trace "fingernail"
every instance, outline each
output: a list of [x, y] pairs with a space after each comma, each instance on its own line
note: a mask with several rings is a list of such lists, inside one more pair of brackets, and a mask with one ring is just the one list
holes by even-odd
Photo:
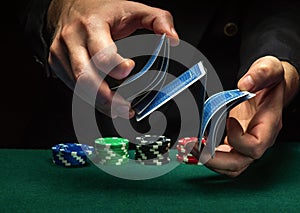
[[131, 59], [126, 59], [125, 61], [127, 66], [131, 69], [135, 66], [135, 62]]
[[172, 46], [176, 46], [179, 45], [179, 38], [177, 33], [175, 29], [176, 28], [171, 28], [170, 30], [173, 36], [173, 37], [170, 38], [170, 42]]
[[131, 59], [124, 59], [123, 61], [111, 70], [109, 75], [117, 80], [121, 80], [127, 77], [130, 73], [134, 66], [134, 61], [133, 63]]
[[129, 113], [129, 117], [130, 119], [134, 117], [135, 113], [136, 112], [132, 109], [130, 109]]
[[250, 91], [254, 88], [255, 84], [253, 78], [252, 79], [251, 75], [247, 75], [247, 76], [243, 78], [241, 82], [240, 82], [238, 87], [242, 90]]
[[175, 28], [172, 27], [171, 29], [171, 33], [175, 36], [177, 37], [178, 35], [175, 29]]

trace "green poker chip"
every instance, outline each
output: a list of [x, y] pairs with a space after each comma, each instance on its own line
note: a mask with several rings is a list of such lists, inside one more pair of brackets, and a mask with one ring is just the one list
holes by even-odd
[[116, 137], [105, 137], [103, 138], [97, 138], [95, 141], [95, 145], [103, 146], [106, 147], [110, 148], [115, 147], [125, 147], [129, 146], [129, 140], [124, 138]]
[[128, 162], [129, 158], [129, 153], [128, 155], [129, 147], [129, 140], [125, 138], [117, 137], [105, 137], [101, 138], [97, 138], [95, 141], [95, 147], [97, 159], [98, 163], [102, 165], [122, 165]]

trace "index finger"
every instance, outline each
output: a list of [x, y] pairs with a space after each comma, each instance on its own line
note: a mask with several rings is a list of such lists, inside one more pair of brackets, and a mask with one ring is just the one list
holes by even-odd
[[122, 10], [118, 11], [112, 11], [112, 14], [107, 15], [111, 18], [103, 17], [106, 14], [100, 15], [98, 19], [94, 20], [91, 29], [88, 29], [87, 36], [87, 45], [89, 53], [93, 58], [94, 63], [100, 70], [114, 78], [118, 79], [122, 79], [128, 76], [134, 65], [133, 61], [129, 59], [125, 59], [120, 55], [114, 42], [114, 39], [118, 39], [126, 37], [138, 29], [148, 29], [153, 31], [157, 34], [166, 34], [171, 40], [171, 44], [175, 45], [180, 41], [174, 28], [172, 16], [169, 12], [156, 8], [150, 7], [140, 3], [125, 1], [127, 2], [120, 2]]
[[106, 23], [99, 23], [96, 29], [92, 33], [88, 34], [87, 45], [88, 51], [92, 58], [92, 60], [98, 69], [102, 72], [107, 74], [116, 79], [120, 80], [124, 78], [129, 75], [130, 71], [134, 68], [134, 62], [130, 59], [125, 59], [117, 52], [117, 48], [111, 36], [110, 31], [109, 25]]
[[126, 101], [122, 97], [111, 90], [108, 85], [99, 74], [96, 68], [90, 59], [87, 51], [85, 47], [81, 45], [71, 45], [80, 43], [80, 38], [75, 36], [73, 41], [68, 40], [70, 48], [69, 49], [69, 54], [71, 66], [75, 76], [76, 84], [75, 93], [85, 101], [93, 106], [96, 106], [96, 109], [105, 114], [113, 118], [118, 116], [126, 118], [130, 118], [133, 117], [134, 113], [131, 109], [130, 103]]

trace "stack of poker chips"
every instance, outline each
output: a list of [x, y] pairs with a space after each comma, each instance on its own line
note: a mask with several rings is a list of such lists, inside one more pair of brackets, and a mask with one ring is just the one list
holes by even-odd
[[[198, 165], [202, 165], [200, 161], [199, 163], [198, 157], [197, 159], [191, 152], [196, 150], [198, 153], [198, 148], [197, 150], [198, 144], [198, 138], [196, 137], [186, 137], [178, 140], [178, 143], [176, 147], [178, 152], [176, 155], [177, 160], [182, 163], [189, 164]], [[202, 145], [205, 145], [206, 141], [204, 138], [201, 140]]]
[[129, 160], [129, 151], [128, 153], [129, 145], [129, 140], [124, 138], [118, 137], [106, 137], [102, 138], [99, 138], [95, 140], [95, 156], [94, 161], [99, 164], [104, 165], [122, 165], [128, 162]]
[[136, 137], [135, 159], [138, 163], [145, 165], [162, 165], [166, 164], [170, 162], [169, 151], [171, 144], [171, 140], [168, 138], [164, 136], [150, 135], [144, 135], [140, 137]]
[[52, 147], [52, 159], [54, 164], [61, 165], [67, 167], [74, 167], [81, 166], [85, 165], [87, 160], [87, 156], [91, 156], [94, 152], [94, 148], [95, 147], [84, 144], [74, 143], [61, 143]]

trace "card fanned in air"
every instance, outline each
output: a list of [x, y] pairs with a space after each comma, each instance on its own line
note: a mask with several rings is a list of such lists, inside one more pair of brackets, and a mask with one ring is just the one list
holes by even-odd
[[[202, 83], [206, 84], [206, 69], [204, 66], [202, 61], [200, 61], [173, 80], [169, 83], [165, 83], [166, 73], [168, 69], [170, 49], [169, 40], [164, 33], [160, 38], [157, 45], [149, 59], [143, 68], [134, 75], [125, 80], [122, 84], [111, 89], [124, 89], [139, 79], [149, 71], [154, 63], [158, 58], [159, 54], [163, 56], [157, 73], [149, 82], [147, 86], [143, 86], [140, 90], [134, 92], [126, 97], [129, 102], [140, 96], [141, 98], [132, 105], [136, 113], [136, 120], [141, 121], [164, 104], [198, 81]], [[241, 91], [238, 89], [234, 89], [216, 93], [205, 100], [203, 104], [203, 108], [200, 124], [200, 128], [198, 137], [200, 142], [204, 135], [209, 125], [210, 130], [209, 141], [214, 144], [210, 144], [213, 150], [216, 145], [216, 133], [222, 121], [225, 117], [228, 111], [237, 105], [255, 96], [255, 94], [245, 91]], [[199, 144], [199, 150], [201, 147], [201, 142]]]

